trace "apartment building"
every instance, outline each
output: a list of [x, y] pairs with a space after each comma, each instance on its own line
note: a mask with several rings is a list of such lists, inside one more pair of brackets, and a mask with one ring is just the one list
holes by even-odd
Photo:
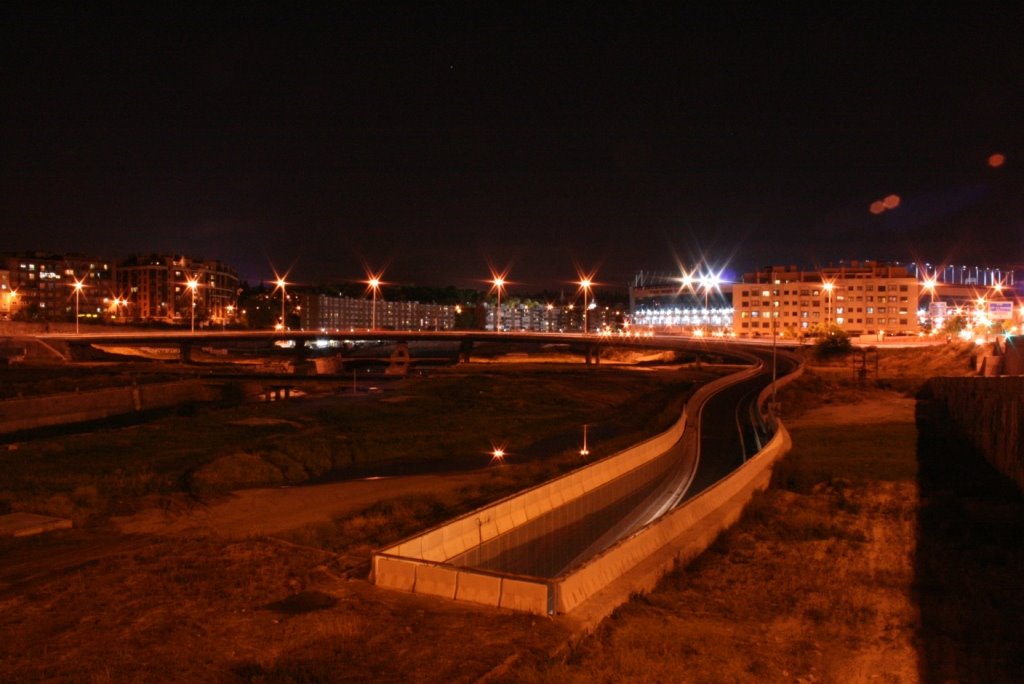
[[97, 319], [105, 315], [113, 298], [111, 264], [106, 260], [79, 254], [60, 255], [46, 252], [23, 252], [0, 254], [0, 270], [7, 273], [4, 287], [0, 288], [0, 311], [10, 317], [17, 316], [29, 320], [52, 321], [73, 320], [76, 314], [83, 319]]
[[851, 335], [917, 335], [919, 328], [917, 312], [921, 285], [905, 266], [855, 261], [812, 271], [801, 270], [794, 266], [774, 266], [743, 275], [741, 281], [733, 286], [733, 330], [738, 337], [768, 337], [774, 334], [786, 337], [799, 337], [835, 327]]
[[[237, 305], [239, 278], [233, 269], [218, 260], [205, 260], [182, 256], [153, 254], [146, 256], [134, 256], [118, 264], [115, 269], [115, 293], [123, 302], [123, 313], [127, 319], [137, 321], [187, 322], [191, 319], [194, 295], [196, 321], [211, 322], [219, 325], [230, 321]], [[195, 283], [195, 291], [189, 285], [190, 280]]]

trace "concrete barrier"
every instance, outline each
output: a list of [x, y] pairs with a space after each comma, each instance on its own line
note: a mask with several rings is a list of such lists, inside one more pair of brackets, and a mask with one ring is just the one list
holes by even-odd
[[459, 572], [457, 583], [456, 600], [460, 600], [498, 607], [502, 598], [502, 577], [471, 572]]
[[[666, 431], [617, 453], [548, 482], [511, 496], [380, 550], [374, 554], [373, 580], [377, 585], [448, 597], [455, 596], [457, 584], [447, 580], [437, 564], [441, 564], [542, 517], [554, 510], [579, 500], [588, 493], [637, 471], [666, 453], [679, 442], [687, 428], [689, 406], [698, 405], [720, 388], [744, 379], [759, 371], [755, 366], [700, 387], [687, 403], [678, 420]], [[514, 587], [517, 593], [504, 603], [537, 606], [540, 593], [544, 595], [545, 612], [554, 606], [554, 585], [543, 579], [521, 578]], [[480, 587], [494, 587], [493, 583], [483, 582], [464, 593], [475, 596], [474, 602], [501, 605], [501, 587], [496, 599]], [[416, 567], [416, 580], [412, 589], [408, 589], [407, 570], [398, 568], [404, 561]], [[472, 569], [449, 567], [458, 575], [472, 574]], [[605, 584], [612, 575], [595, 570], [596, 574], [605, 577]], [[591, 592], [600, 583], [589, 582]], [[424, 581], [420, 580], [420, 572], [426, 572]], [[422, 571], [423, 567], [434, 567], [432, 571]], [[378, 562], [378, 557], [389, 562]]]
[[415, 569], [415, 581], [414, 592], [438, 596], [451, 599], [455, 598], [457, 589], [459, 572], [456, 568], [440, 565], [416, 564]]
[[405, 561], [378, 555], [373, 558], [373, 569], [375, 577], [379, 578], [378, 585], [410, 592], [414, 590], [416, 578], [416, 565]]
[[542, 615], [551, 613], [550, 598], [552, 592], [548, 584], [535, 581], [523, 580], [505, 577], [502, 581], [500, 602], [498, 607]]
[[[769, 485], [772, 464], [792, 445], [787, 431], [764, 406], [771, 389], [770, 385], [758, 396], [759, 419], [775, 434], [760, 452], [717, 484], [556, 579], [504, 575], [449, 563], [458, 557], [481, 560], [485, 558], [464, 555], [558, 509], [566, 513], [560, 517], [570, 521], [589, 512], [577, 510], [587, 492], [634, 477], [679, 442], [686, 431], [690, 406], [701, 406], [706, 398], [722, 387], [758, 373], [757, 367], [718, 380], [696, 391], [678, 421], [665, 432], [590, 465], [490, 505], [374, 553], [372, 579], [377, 585], [542, 614], [577, 611], [599, 619], [634, 592], [650, 590], [661, 576], [679, 562], [689, 560], [704, 550], [722, 530], [736, 521], [755, 491]], [[802, 368], [776, 382], [776, 389], [800, 376]], [[591, 601], [598, 595], [612, 598], [606, 601]], [[410, 585], [410, 571], [416, 578]]]
[[661, 576], [677, 562], [688, 560], [704, 550], [720, 532], [738, 519], [744, 507], [756, 490], [765, 488], [770, 480], [770, 466], [791, 447], [791, 441], [787, 432], [781, 424], [776, 434], [764, 449], [728, 476], [708, 489], [564, 576], [556, 578], [554, 604], [556, 612], [569, 613], [641, 564], [645, 559], [654, 558], [663, 549], [668, 548], [644, 579], [631, 578], [626, 595], [620, 598], [627, 601], [629, 593], [650, 590]]

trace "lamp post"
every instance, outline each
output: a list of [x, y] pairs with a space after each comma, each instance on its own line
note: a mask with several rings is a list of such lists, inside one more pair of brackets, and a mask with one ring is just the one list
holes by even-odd
[[707, 337], [708, 333], [708, 325], [710, 321], [709, 300], [709, 294], [711, 290], [718, 287], [720, 281], [718, 275], [710, 273], [700, 275], [699, 283], [704, 292], [705, 303], [704, 310], [704, 336]]
[[286, 287], [287, 283], [283, 277], [278, 277], [274, 284], [281, 290], [281, 331], [284, 332], [286, 328], [285, 314], [286, 300]]
[[371, 307], [371, 331], [376, 331], [376, 324], [377, 298], [378, 291], [380, 290], [381, 281], [378, 276], [371, 276], [367, 282], [368, 285], [371, 290], [372, 302]]
[[497, 299], [497, 303], [495, 313], [495, 324], [494, 329], [496, 333], [501, 331], [500, 319], [501, 317], [501, 292], [506, 280], [501, 276], [495, 276], [492, 281], [493, 287], [496, 291]]
[[75, 300], [76, 304], [75, 311], [75, 324], [76, 322], [75, 331], [76, 335], [79, 334], [79, 321], [80, 295], [84, 285], [83, 281], [79, 280], [75, 280], [73, 286], [75, 294]]
[[771, 402], [774, 410], [776, 399], [777, 360], [777, 322], [779, 301], [772, 299], [772, 391], [772, 398]]
[[931, 327], [932, 323], [931, 314], [931, 307], [934, 303], [937, 280], [936, 276], [932, 276], [931, 278], [925, 278], [922, 284], [922, 290], [929, 295], [928, 305], [925, 311], [926, 319], [929, 323], [929, 329], [933, 331]]
[[829, 335], [831, 324], [830, 319], [832, 307], [832, 294], [834, 287], [834, 281], [828, 281], [823, 283], [823, 288], [827, 294], [826, 324], [826, 335]]
[[195, 318], [196, 300], [195, 302], [196, 292], [199, 284], [197, 278], [194, 277], [187, 279], [186, 284], [187, 288], [191, 291], [191, 332], [195, 333]]
[[584, 335], [588, 334], [588, 294], [593, 282], [588, 278], [582, 278], [579, 284], [583, 291], [583, 316], [582, 314], [583, 327], [582, 334]]

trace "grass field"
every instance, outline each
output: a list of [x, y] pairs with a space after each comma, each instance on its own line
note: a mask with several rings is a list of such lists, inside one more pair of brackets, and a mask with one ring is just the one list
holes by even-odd
[[[796, 447], [778, 467], [772, 488], [755, 499], [741, 520], [696, 561], [666, 578], [658, 590], [631, 601], [568, 652], [565, 622], [382, 590], [338, 574], [338, 554], [358, 554], [392, 536], [572, 463], [569, 453], [486, 470], [478, 484], [450, 494], [423, 493], [389, 500], [326, 524], [294, 531], [289, 542], [263, 537], [225, 539], [198, 535], [117, 535], [95, 514], [93, 526], [0, 545], [0, 680], [118, 682], [236, 681], [256, 683], [338, 681], [467, 682], [649, 682], [811, 682], [1016, 681], [1021, 670], [1022, 563], [1020, 494], [996, 487], [963, 460], [963, 445], [944, 434], [922, 440], [915, 422], [914, 378], [901, 381], [894, 366], [878, 380], [897, 391], [852, 383], [841, 362], [809, 373], [781, 395]], [[180, 453], [168, 464], [150, 466], [144, 490], [166, 477], [167, 491], [185, 497], [199, 468], [184, 466], [197, 438], [225, 427], [191, 462], [209, 464], [243, 450], [283, 472], [263, 451], [304, 435], [346, 434], [354, 444], [351, 411], [393, 411], [388, 432], [405, 428], [412, 407], [440, 398], [428, 419], [451, 430], [445, 407], [459, 406], [468, 427], [488, 433], [486, 440], [450, 437], [425, 445], [396, 436], [394, 453], [434, 462], [460, 454], [485, 461], [493, 426], [509, 427], [510, 452], [529, 455], [518, 434], [559, 435], [529, 403], [535, 397], [547, 411], [561, 411], [574, 432], [579, 423], [624, 420], [616, 434], [652, 430], [676, 410], [664, 397], [688, 388], [686, 375], [603, 368], [532, 369], [517, 363], [507, 376], [503, 367], [480, 368], [484, 378], [457, 388], [459, 377], [438, 377], [357, 406], [297, 402], [232, 409], [205, 416], [182, 416], [128, 430], [158, 434], [144, 445], [156, 449], [166, 437]], [[22, 490], [71, 492], [83, 482], [103, 484], [104, 468], [75, 464], [75, 454], [59, 453], [75, 477], [63, 481], [55, 464], [35, 484], [27, 477]], [[514, 389], [525, 385], [520, 414], [495, 422]], [[209, 483], [211, 494], [233, 477], [228, 469]], [[127, 457], [100, 454], [106, 464], [126, 468]], [[944, 349], [950, 365], [960, 368], [965, 357]], [[126, 505], [144, 505], [149, 496], [125, 495]], [[110, 511], [98, 488], [93, 510]], [[544, 393], [566, 397], [553, 403]]]
[[119, 429], [33, 440], [0, 452], [0, 507], [72, 517], [77, 526], [180, 496], [204, 497], [239, 487], [290, 484], [369, 473], [393, 463], [427, 470], [486, 467], [492, 443], [505, 444], [512, 464], [535, 443], [596, 422], [620, 437], [596, 445], [598, 455], [642, 433], [653, 433], [675, 419], [694, 382], [711, 376], [706, 372], [637, 370], [624, 367], [543, 366], [516, 365], [490, 365], [470, 371], [449, 369], [399, 383], [381, 394], [358, 398], [340, 396], [219, 408], [185, 409], [178, 415]]

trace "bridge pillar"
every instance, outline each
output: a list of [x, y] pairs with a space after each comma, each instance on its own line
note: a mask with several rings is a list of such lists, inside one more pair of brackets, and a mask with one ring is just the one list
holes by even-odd
[[473, 346], [473, 340], [464, 340], [460, 343], [459, 360], [462, 363], [469, 363]]
[[183, 362], [188, 363], [192, 362], [192, 342], [181, 342], [179, 346], [180, 348], [180, 357]]

